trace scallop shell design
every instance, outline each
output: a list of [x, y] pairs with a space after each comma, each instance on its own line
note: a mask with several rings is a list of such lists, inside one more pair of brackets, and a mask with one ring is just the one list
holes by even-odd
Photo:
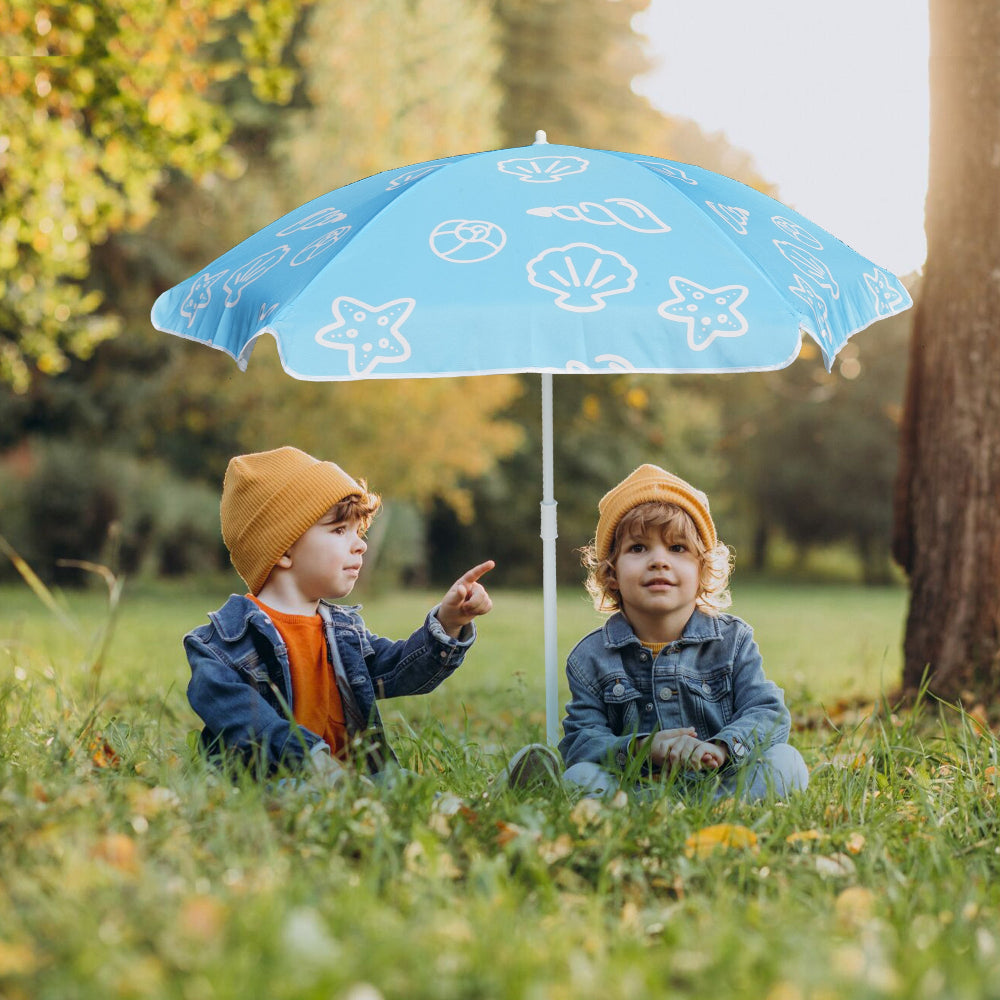
[[535, 183], [552, 183], [560, 181], [565, 176], [584, 172], [589, 167], [589, 160], [576, 156], [540, 156], [506, 160], [498, 162], [498, 171], [519, 177], [522, 182]]
[[624, 257], [613, 251], [607, 251], [588, 243], [575, 243], [564, 246], [547, 249], [527, 263], [529, 283], [556, 294], [555, 303], [561, 309], [574, 312], [591, 312], [604, 309], [607, 296], [628, 292], [634, 288], [637, 271]]

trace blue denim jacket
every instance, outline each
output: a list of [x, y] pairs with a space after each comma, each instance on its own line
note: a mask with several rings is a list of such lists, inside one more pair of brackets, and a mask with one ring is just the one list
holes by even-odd
[[749, 624], [727, 613], [712, 617], [695, 609], [680, 639], [669, 644], [656, 657], [642, 645], [625, 617], [619, 612], [579, 642], [567, 659], [567, 673], [571, 695], [559, 749], [568, 767], [585, 760], [622, 769], [629, 763], [632, 740], [665, 729], [693, 726], [701, 740], [716, 740], [726, 745], [733, 767], [749, 761], [756, 751], [787, 741], [791, 720], [780, 688], [765, 677], [761, 657]]
[[[259, 764], [270, 773], [279, 763], [295, 769], [310, 753], [326, 751], [326, 743], [316, 734], [293, 723], [293, 698], [287, 648], [268, 615], [247, 598], [233, 593], [222, 608], [209, 614], [210, 623], [190, 631], [183, 640], [192, 672], [187, 692], [190, 705], [205, 723], [201, 744], [212, 753], [230, 747], [250, 762], [259, 756]], [[327, 625], [328, 654], [331, 636], [362, 718], [366, 720], [367, 763], [370, 771], [378, 770], [384, 761], [392, 760], [375, 699], [426, 693], [436, 687], [459, 666], [475, 638], [475, 625], [465, 626], [461, 640], [449, 636], [431, 610], [422, 626], [406, 640], [394, 641], [379, 637], [368, 631], [357, 608], [320, 602]]]

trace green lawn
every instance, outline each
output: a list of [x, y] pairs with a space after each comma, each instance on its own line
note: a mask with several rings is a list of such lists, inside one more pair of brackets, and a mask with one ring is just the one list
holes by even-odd
[[[81, 627], [60, 622], [24, 587], [0, 587], [0, 999], [106, 998], [395, 1000], [705, 997], [770, 1000], [889, 997], [1000, 998], [1000, 910], [996, 738], [953, 710], [928, 703], [916, 714], [844, 710], [843, 699], [874, 699], [897, 682], [904, 595], [900, 590], [737, 585], [736, 609], [755, 625], [769, 672], [786, 689], [812, 776], [811, 788], [784, 804], [718, 804], [666, 794], [654, 800], [570, 801], [560, 790], [502, 794], [491, 780], [506, 748], [542, 734], [541, 612], [537, 595], [499, 591], [474, 655], [456, 676], [431, 696], [391, 704], [390, 723], [403, 762], [417, 774], [392, 788], [233, 785], [206, 771], [185, 743], [195, 723], [183, 695], [187, 672], [178, 638], [226, 595], [214, 586], [186, 585], [127, 588], [100, 676], [92, 670], [94, 636], [105, 616], [98, 592], [66, 598]], [[421, 617], [433, 595], [405, 593], [367, 596], [365, 617], [375, 631], [396, 635]], [[580, 593], [560, 597], [560, 654], [597, 621]]]

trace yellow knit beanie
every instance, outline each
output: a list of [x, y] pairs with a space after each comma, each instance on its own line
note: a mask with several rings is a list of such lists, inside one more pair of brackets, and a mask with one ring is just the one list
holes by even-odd
[[719, 542], [710, 512], [707, 496], [679, 477], [651, 464], [643, 464], [606, 494], [599, 503], [599, 518], [595, 541], [596, 555], [599, 560], [606, 559], [611, 552], [616, 528], [626, 513], [638, 505], [652, 501], [674, 504], [690, 515], [706, 548], [711, 551]]
[[272, 568], [293, 543], [334, 505], [353, 494], [366, 495], [367, 491], [335, 463], [316, 459], [297, 448], [286, 446], [275, 450], [236, 456], [230, 460], [225, 476], [220, 507], [222, 534], [234, 566], [253, 595], [261, 590]]

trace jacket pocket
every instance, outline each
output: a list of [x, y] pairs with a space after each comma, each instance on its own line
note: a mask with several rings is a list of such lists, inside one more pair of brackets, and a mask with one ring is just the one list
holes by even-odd
[[683, 675], [682, 679], [685, 689], [687, 703], [691, 706], [699, 723], [697, 727], [699, 731], [712, 735], [728, 725], [733, 716], [732, 675], [728, 669], [720, 669], [710, 673], [694, 675]]
[[234, 666], [236, 670], [244, 680], [260, 690], [268, 688], [270, 683], [270, 679], [267, 669], [258, 654], [254, 651], [235, 661]]
[[602, 697], [610, 727], [615, 734], [620, 736], [630, 732], [638, 731], [640, 718], [638, 704], [642, 695], [625, 675], [611, 676], [605, 681], [602, 691]]

